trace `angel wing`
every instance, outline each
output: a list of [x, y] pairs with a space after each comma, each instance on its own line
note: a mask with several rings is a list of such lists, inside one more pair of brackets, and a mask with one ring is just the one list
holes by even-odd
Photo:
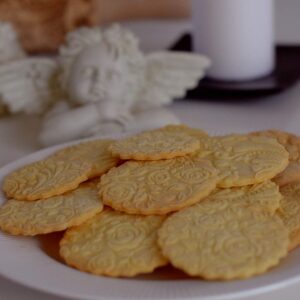
[[57, 70], [57, 63], [53, 60], [49, 58], [27, 58], [24, 59], [0, 65], [0, 101], [7, 106], [9, 111], [13, 113], [21, 112], [32, 113], [40, 113], [46, 108], [53, 99], [53, 94], [54, 92], [51, 85], [51, 81]]
[[135, 109], [146, 109], [152, 107], [156, 107], [170, 103], [175, 98], [183, 97], [188, 89], [195, 87], [200, 79], [204, 77], [206, 69], [210, 66], [210, 61], [206, 56], [195, 54], [189, 54], [181, 52], [155, 52], [157, 53], [148, 54], [146, 57], [145, 82], [138, 96]]

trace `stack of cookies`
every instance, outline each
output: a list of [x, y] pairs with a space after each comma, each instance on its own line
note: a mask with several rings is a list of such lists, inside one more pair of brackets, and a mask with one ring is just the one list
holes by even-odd
[[288, 252], [300, 243], [300, 149], [298, 138], [289, 134], [277, 131], [258, 132], [247, 135], [235, 135], [211, 137], [201, 130], [181, 125], [173, 125], [139, 134], [122, 140], [99, 140], [86, 142], [60, 150], [43, 160], [25, 166], [7, 175], [3, 184], [3, 189], [8, 199], [0, 209], [0, 227], [3, 231], [16, 235], [35, 235], [66, 230], [60, 242], [60, 254], [67, 264], [80, 270], [99, 275], [128, 277], [151, 272], [156, 268], [170, 263], [190, 275], [210, 280], [225, 280], [247, 278], [264, 272], [276, 265]]

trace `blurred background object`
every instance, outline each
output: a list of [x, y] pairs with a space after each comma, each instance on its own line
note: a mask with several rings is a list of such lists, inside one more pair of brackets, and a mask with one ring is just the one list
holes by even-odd
[[65, 34], [79, 26], [87, 25], [88, 26], [125, 20], [165, 18], [185, 18], [189, 16], [189, 0], [153, 0], [151, 1], [143, 0], [45, 0], [0, 0], [0, 20], [12, 23], [20, 36], [21, 42], [26, 51], [33, 53], [36, 52], [49, 52], [57, 50], [58, 46], [64, 41]]
[[[189, 16], [190, 14], [190, 0], [88, 0], [0, 0], [0, 21], [7, 21], [13, 24], [21, 37], [23, 47], [29, 52], [44, 52], [55, 51], [63, 41], [66, 33], [81, 25], [93, 25], [124, 21], [128, 27], [136, 33], [139, 38], [147, 34], [147, 39], [142, 39], [142, 45], [143, 50], [150, 48], [153, 50], [161, 49], [162, 45], [166, 47], [170, 46], [179, 36], [175, 37], [175, 33], [183, 33], [190, 30]], [[300, 0], [275, 0], [275, 34], [276, 40], [282, 43], [297, 44], [300, 42], [300, 31], [294, 28], [298, 28], [299, 18]], [[163, 34], [157, 34], [157, 30], [165, 32]], [[154, 18], [156, 22], [151, 22]]]
[[275, 63], [274, 22], [273, 14], [274, 8], [274, 0], [225, 0], [221, 1], [217, 0], [192, 0], [192, 19], [193, 51], [203, 53], [209, 56], [213, 62], [212, 68], [208, 71], [208, 76], [217, 80], [228, 81], [241, 81], [257, 79], [270, 74], [274, 69]]
[[41, 0], [37, 1], [31, 0], [2, 0], [0, 3], [0, 20], [9, 22], [13, 24], [19, 35], [22, 44], [25, 49], [30, 52], [47, 51], [55, 50], [59, 44], [63, 41], [65, 31], [64, 26], [64, 15], [68, 0]]

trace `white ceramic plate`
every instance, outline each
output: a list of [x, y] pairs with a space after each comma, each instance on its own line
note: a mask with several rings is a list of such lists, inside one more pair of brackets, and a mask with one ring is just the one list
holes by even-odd
[[[186, 277], [182, 273], [171, 268], [163, 268], [152, 275], [147, 275], [129, 279], [122, 278], [118, 279], [96, 276], [72, 269], [45, 252], [39, 239], [28, 237], [14, 237], [0, 232], [0, 274], [6, 278], [31, 288], [57, 295], [74, 299], [97, 300], [128, 299], [132, 300], [153, 299], [196, 299], [200, 300], [231, 299], [242, 299], [243, 297], [257, 294], [281, 288], [293, 283], [300, 281], [300, 249], [294, 251], [275, 268], [265, 274], [252, 279], [226, 282], [209, 282]], [[44, 158], [62, 146], [56, 146], [35, 153], [12, 163], [0, 169], [0, 181], [2, 182], [4, 176], [13, 170], [31, 162]], [[0, 204], [5, 201], [4, 195], [0, 193]]]

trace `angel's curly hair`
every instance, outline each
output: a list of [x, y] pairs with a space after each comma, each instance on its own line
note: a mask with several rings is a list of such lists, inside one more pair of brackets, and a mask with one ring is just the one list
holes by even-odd
[[144, 63], [144, 57], [139, 48], [138, 39], [130, 31], [123, 28], [116, 23], [109, 28], [103, 31], [100, 27], [89, 28], [87, 27], [83, 27], [71, 32], [67, 35], [65, 44], [59, 48], [61, 71], [61, 82], [63, 89], [65, 89], [72, 64], [76, 58], [86, 47], [101, 43], [105, 43], [109, 49], [116, 58], [121, 57], [127, 62], [130, 69], [135, 75]]

